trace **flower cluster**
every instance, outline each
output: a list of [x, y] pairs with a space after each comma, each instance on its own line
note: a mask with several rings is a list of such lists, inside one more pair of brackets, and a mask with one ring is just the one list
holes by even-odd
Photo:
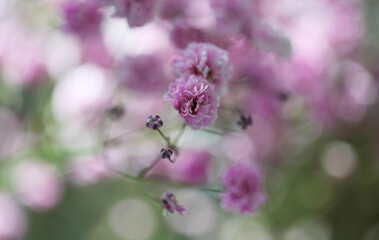
[[178, 77], [176, 81], [170, 85], [169, 91], [166, 96], [180, 116], [184, 119], [186, 124], [194, 130], [211, 126], [215, 121], [217, 117], [217, 108], [219, 105], [219, 97], [226, 93], [228, 84], [232, 76], [232, 67], [228, 59], [228, 54], [226, 51], [208, 43], [191, 43], [186, 49], [181, 52], [179, 58], [175, 58], [172, 62], [173, 73]]
[[222, 204], [225, 209], [238, 212], [241, 214], [252, 213], [256, 211], [264, 205], [266, 201], [266, 197], [261, 186], [262, 182], [262, 174], [258, 168], [253, 168], [245, 165], [245, 164], [240, 163], [236, 165], [229, 166], [222, 175], [221, 179], [225, 188], [225, 191], [222, 195]]

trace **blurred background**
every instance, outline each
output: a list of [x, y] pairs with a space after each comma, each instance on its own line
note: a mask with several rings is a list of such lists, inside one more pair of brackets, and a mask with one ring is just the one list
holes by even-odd
[[[0, 240], [26, 239], [31, 240], [122, 240], [182, 240], [186, 239], [221, 240], [379, 240], [379, 0], [170, 0], [142, 1], [153, 8], [123, 12], [122, 2], [136, 2], [127, 0], [68, 1], [50, 0], [0, 0]], [[200, 191], [197, 187], [166, 186], [154, 183], [140, 184], [126, 180], [114, 173], [113, 168], [134, 176], [151, 164], [164, 143], [160, 136], [144, 126], [148, 115], [159, 114], [164, 122], [163, 132], [173, 137], [183, 123], [173, 108], [163, 97], [174, 78], [169, 62], [182, 49], [193, 41], [212, 43], [228, 51], [234, 74], [228, 94], [221, 98], [221, 106], [242, 109], [253, 117], [253, 126], [242, 132], [237, 126], [238, 114], [220, 108], [218, 120], [212, 128], [225, 134], [186, 129], [179, 143], [184, 161], [175, 165], [161, 164], [152, 174], [176, 182], [203, 151], [210, 154], [203, 163], [205, 181], [208, 186], [219, 186], [218, 175], [226, 164], [245, 160], [257, 162], [263, 167], [265, 175], [264, 185], [269, 201], [263, 209], [251, 216], [240, 216], [220, 210], [218, 194]], [[168, 189], [174, 190], [178, 199], [187, 209], [186, 215], [163, 215], [161, 206], [145, 196], [147, 191], [157, 199]]]

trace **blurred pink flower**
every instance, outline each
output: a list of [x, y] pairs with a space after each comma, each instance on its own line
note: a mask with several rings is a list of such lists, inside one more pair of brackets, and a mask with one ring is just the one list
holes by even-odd
[[13, 184], [16, 191], [21, 201], [28, 206], [38, 211], [43, 211], [48, 210], [54, 207], [60, 200], [62, 195], [63, 187], [58, 177], [56, 172], [51, 165], [48, 164], [41, 161], [34, 161], [24, 162], [16, 166], [13, 177]]
[[47, 72], [43, 57], [45, 40], [44, 36], [30, 30], [16, 21], [11, 20], [7, 21], [3, 21], [0, 25], [0, 60], [2, 67], [3, 80], [11, 85], [24, 88], [36, 85], [47, 80]]
[[145, 93], [152, 92], [158, 92], [168, 87], [167, 79], [163, 70], [163, 66], [162, 62], [159, 58], [154, 55], [139, 55], [137, 56], [127, 56], [120, 62], [116, 68], [116, 76], [120, 84], [125, 87], [133, 90]]
[[215, 89], [215, 93], [218, 95], [226, 94], [228, 85], [233, 73], [233, 68], [229, 61], [228, 52], [210, 43], [191, 43], [185, 50], [181, 51], [179, 57], [173, 59], [171, 64], [175, 75], [179, 77], [191, 75], [200, 76], [204, 77]]
[[70, 175], [70, 178], [73, 183], [80, 186], [84, 186], [94, 184], [102, 180], [112, 176], [112, 171], [109, 165], [105, 161], [104, 157], [96, 156], [86, 157], [74, 160], [71, 165], [72, 171]]
[[182, 151], [175, 161], [172, 165], [172, 176], [171, 178], [173, 181], [186, 183], [191, 184], [202, 184], [207, 183], [209, 175], [210, 166], [212, 158], [212, 156], [209, 152], [205, 151], [194, 151], [189, 150], [185, 151]]
[[170, 38], [171, 40], [177, 48], [183, 49], [187, 47], [191, 42], [203, 42], [205, 39], [205, 33], [201, 30], [193, 27], [184, 21], [178, 21], [172, 24], [174, 25], [170, 31]]
[[66, 22], [62, 29], [70, 33], [75, 34], [83, 38], [90, 37], [99, 34], [102, 17], [99, 7], [96, 1], [88, 0], [84, 1], [74, 0], [69, 1], [65, 2], [61, 5], [63, 17]]
[[128, 21], [129, 27], [139, 27], [144, 25], [153, 19], [154, 17], [155, 0], [114, 0], [114, 4], [116, 8], [115, 16], [120, 17], [126, 17]]
[[252, 23], [253, 6], [251, 1], [239, 0], [211, 0], [211, 5], [214, 10], [216, 18], [217, 30], [221, 32], [227, 36], [231, 36], [237, 34], [242, 34], [246, 36], [246, 37], [250, 37], [251, 33]]
[[210, 174], [210, 170], [212, 159], [212, 155], [208, 151], [202, 150], [192, 150], [184, 149], [180, 151], [180, 155], [172, 156], [173, 162], [171, 162], [167, 159], [162, 158], [150, 176], [153, 177], [167, 179], [171, 181], [189, 184], [203, 184], [207, 183]]
[[197, 130], [203, 127], [211, 126], [217, 118], [217, 108], [219, 105], [219, 100], [214, 93], [212, 88], [203, 77], [188, 75], [187, 76], [177, 79], [174, 83], [170, 84], [169, 91], [166, 95], [165, 98], [170, 101], [175, 109], [179, 112], [179, 116], [183, 118], [188, 126], [194, 130]]
[[104, 41], [99, 33], [89, 38], [82, 39], [81, 44], [82, 63], [93, 63], [100, 67], [106, 68], [110, 68], [113, 64], [113, 60], [105, 46]]
[[187, 0], [160, 0], [159, 11], [159, 16], [163, 19], [170, 20], [174, 20], [178, 18], [182, 18], [185, 17], [185, 12], [189, 5], [189, 1]]
[[262, 207], [266, 202], [266, 197], [263, 191], [262, 186], [262, 178], [260, 170], [256, 167], [252, 167], [245, 165], [241, 163], [237, 163], [239, 164], [228, 166], [227, 169], [222, 173], [221, 180], [225, 188], [225, 192], [222, 194], [222, 198], [221, 200], [223, 208], [227, 210], [236, 212], [240, 214], [253, 213]]
[[25, 232], [27, 225], [27, 220], [25, 214], [21, 208], [17, 205], [16, 201], [11, 198], [4, 193], [0, 193], [0, 240], [17, 240], [22, 238]]
[[184, 206], [180, 205], [175, 196], [172, 192], [168, 191], [163, 195], [163, 196], [161, 200], [162, 207], [163, 207], [166, 214], [168, 213], [173, 214], [176, 212], [177, 212], [182, 215], [186, 210], [186, 208]]

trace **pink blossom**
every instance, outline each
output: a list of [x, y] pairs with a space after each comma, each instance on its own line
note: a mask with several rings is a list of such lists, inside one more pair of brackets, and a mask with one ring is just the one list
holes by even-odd
[[205, 40], [205, 34], [201, 29], [195, 28], [191, 26], [187, 23], [184, 21], [178, 21], [173, 24], [172, 30], [171, 28], [170, 33], [170, 39], [174, 44], [177, 48], [183, 49], [187, 47], [191, 42], [201, 42]]
[[163, 196], [161, 200], [162, 207], [164, 208], [165, 212], [165, 213], [169, 213], [173, 214], [176, 212], [177, 212], [182, 215], [186, 210], [186, 208], [184, 206], [180, 205], [175, 196], [172, 192], [168, 191], [167, 191]]
[[224, 95], [227, 91], [228, 83], [232, 76], [233, 72], [233, 68], [229, 61], [228, 52], [224, 50], [209, 43], [190, 43], [186, 49], [180, 52], [180, 56], [172, 61], [171, 65], [172, 65], [174, 74], [179, 77], [191, 75], [200, 76], [204, 77], [215, 89], [215, 93], [218, 95]]
[[27, 221], [26, 216], [22, 209], [17, 205], [16, 201], [11, 198], [4, 193], [0, 193], [0, 240], [14, 240], [21, 239], [25, 232], [27, 225]]
[[197, 130], [203, 127], [211, 126], [215, 121], [217, 117], [217, 108], [219, 105], [219, 100], [214, 93], [212, 88], [203, 77], [190, 75], [188, 76], [177, 79], [174, 83], [170, 84], [169, 91], [166, 95], [166, 99], [170, 101], [175, 109], [179, 112], [179, 116], [183, 118], [188, 126], [194, 130]]
[[13, 177], [15, 190], [16, 190], [20, 199], [23, 203], [37, 211], [41, 211], [48, 210], [56, 206], [60, 199], [61, 199], [63, 188], [55, 170], [48, 164], [41, 161], [31, 161], [29, 162], [24, 162], [17, 166], [14, 173]]
[[61, 7], [62, 7], [63, 16], [66, 22], [63, 28], [66, 31], [70, 33], [75, 34], [81, 37], [86, 37], [94, 35], [99, 33], [100, 29], [100, 24], [102, 19], [102, 15], [96, 2], [96, 1], [89, 0], [85, 1], [72, 0], [63, 3]]
[[242, 163], [235, 164], [237, 165], [228, 166], [226, 170], [222, 173], [221, 179], [225, 188], [225, 191], [222, 195], [222, 199], [221, 200], [223, 208], [227, 210], [236, 212], [242, 214], [255, 212], [264, 205], [266, 201], [266, 197], [263, 191], [262, 186], [262, 178], [260, 170], [257, 168], [248, 166]]
[[190, 1], [186, 0], [161, 0], [161, 2], [159, 8], [159, 15], [162, 19], [173, 20], [177, 18], [180, 18], [185, 16], [185, 12], [188, 7]]
[[127, 56], [120, 62], [116, 68], [116, 75], [118, 80], [121, 85], [127, 88], [140, 92], [152, 92], [162, 90], [167, 87], [168, 83], [164, 74], [162, 61], [154, 55], [140, 55], [136, 56]]
[[116, 8], [115, 16], [120, 17], [126, 17], [128, 21], [129, 26], [132, 27], [139, 27], [144, 25], [153, 19], [154, 15], [154, 10], [155, 6], [154, 4], [155, 0], [114, 0], [114, 4]]
[[226, 36], [230, 36], [236, 34], [242, 34], [250, 38], [251, 33], [252, 23], [252, 15], [253, 7], [251, 1], [239, 0], [211, 0], [211, 5], [214, 10], [216, 18], [217, 30], [226, 35]]

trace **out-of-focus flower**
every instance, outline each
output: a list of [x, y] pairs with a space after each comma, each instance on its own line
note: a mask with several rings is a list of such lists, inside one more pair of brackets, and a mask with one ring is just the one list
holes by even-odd
[[59, 201], [62, 195], [63, 188], [55, 170], [48, 164], [41, 161], [31, 161], [29, 162], [24, 162], [16, 166], [13, 177], [13, 184], [16, 191], [21, 201], [28, 206], [35, 210], [39, 211], [43, 211], [48, 210], [54, 207]]
[[169, 148], [162, 148], [161, 151], [161, 156], [163, 159], [167, 159], [166, 158], [170, 160], [170, 162], [174, 162], [175, 161], [171, 159], [171, 157], [173, 154], [173, 150]]
[[180, 151], [180, 155], [175, 156], [175, 162], [171, 163], [167, 161], [160, 161], [154, 169], [151, 175], [152, 178], [161, 178], [169, 180], [175, 182], [189, 184], [197, 184], [195, 185], [206, 184], [208, 181], [210, 176], [212, 157], [213, 157], [207, 150], [203, 150], [184, 149]]
[[262, 186], [262, 178], [260, 170], [256, 167], [251, 167], [246, 165], [242, 163], [239, 163], [235, 165], [228, 166], [226, 170], [222, 173], [221, 180], [223, 183], [225, 191], [222, 195], [222, 207], [227, 210], [236, 212], [240, 214], [253, 213], [255, 212], [264, 205], [266, 201], [266, 197], [263, 191]]
[[70, 175], [70, 180], [75, 184], [80, 186], [84, 186], [94, 184], [98, 182], [111, 176], [112, 172], [110, 168], [105, 161], [107, 161], [102, 157], [93, 156], [89, 157], [79, 158], [72, 161], [71, 167], [72, 171]]
[[3, 81], [13, 86], [24, 88], [30, 87], [45, 81], [47, 80], [47, 73], [45, 64], [43, 58], [44, 45], [46, 42], [44, 37], [26, 28], [26, 27], [15, 21], [11, 20], [1, 22], [0, 27], [0, 59], [2, 67], [2, 77]]
[[177, 18], [181, 18], [185, 17], [185, 12], [188, 7], [190, 1], [186, 0], [161, 0], [160, 3], [158, 13], [159, 11], [159, 16], [163, 19], [170, 20], [174, 20]]
[[152, 55], [140, 55], [136, 56], [128, 56], [123, 59], [116, 68], [116, 76], [120, 84], [125, 87], [136, 91], [143, 92], [157, 92], [167, 87], [167, 83], [163, 68], [164, 67], [161, 60], [159, 60], [156, 56]]
[[144, 25], [154, 18], [155, 0], [114, 0], [114, 4], [116, 8], [115, 16], [120, 17], [126, 17], [128, 21], [129, 27], [139, 27]]
[[219, 100], [214, 93], [213, 89], [203, 77], [192, 75], [188, 75], [178, 79], [170, 85], [169, 91], [165, 96], [167, 100], [170, 100], [175, 110], [179, 111], [179, 116], [183, 118], [188, 126], [194, 130], [197, 130], [203, 127], [211, 126], [217, 118], [217, 108], [219, 105]]
[[207, 183], [209, 177], [211, 160], [212, 160], [212, 155], [207, 151], [192, 151], [189, 150], [181, 152], [174, 165], [171, 169], [172, 173], [171, 178], [173, 181], [191, 184], [202, 184]]
[[110, 105], [110, 101], [113, 90], [113, 86], [111, 80], [110, 82], [106, 71], [93, 65], [87, 65], [83, 65], [70, 71], [58, 81], [55, 87], [53, 95], [53, 111], [55, 116], [59, 121], [77, 125], [84, 128], [93, 127], [101, 120], [105, 109]]
[[146, 121], [146, 126], [151, 129], [156, 130], [157, 130], [163, 126], [163, 122], [159, 115], [152, 115], [148, 117]]
[[25, 232], [27, 226], [27, 222], [25, 214], [21, 208], [17, 204], [15, 201], [4, 193], [0, 193], [0, 240], [17, 240], [22, 238]]
[[242, 34], [250, 38], [251, 33], [252, 23], [252, 19], [251, 15], [253, 11], [253, 7], [251, 1], [239, 0], [211, 0], [211, 5], [215, 12], [216, 17], [217, 29], [228, 36], [238, 34]]
[[175, 58], [171, 63], [174, 74], [178, 77], [185, 77], [190, 75], [201, 76], [205, 78], [215, 89], [215, 93], [218, 95], [226, 94], [228, 85], [233, 73], [233, 68], [229, 61], [228, 52], [209, 43], [191, 43], [185, 50], [181, 51], [179, 57]]
[[66, 31], [84, 38], [99, 34], [100, 28], [100, 24], [102, 19], [102, 15], [100, 11], [99, 12], [99, 7], [96, 1], [89, 0], [83, 1], [73, 0], [69, 0], [71, 1], [64, 2], [61, 6], [64, 19], [66, 22], [63, 28]]
[[252, 125], [252, 119], [250, 114], [245, 114], [241, 115], [237, 122], [237, 123], [242, 129], [246, 129], [248, 127]]
[[177, 212], [182, 215], [186, 210], [186, 208], [179, 203], [176, 199], [175, 195], [172, 192], [168, 191], [163, 195], [163, 196], [161, 200], [162, 207], [164, 208], [165, 214], [169, 213], [171, 214], [175, 214], [173, 213]]
[[173, 24], [172, 30], [171, 28], [170, 33], [170, 38], [171, 40], [177, 48], [183, 49], [187, 47], [191, 42], [204, 42], [205, 38], [205, 35], [202, 30], [196, 28], [191, 26], [187, 23], [184, 21], [178, 21]]

